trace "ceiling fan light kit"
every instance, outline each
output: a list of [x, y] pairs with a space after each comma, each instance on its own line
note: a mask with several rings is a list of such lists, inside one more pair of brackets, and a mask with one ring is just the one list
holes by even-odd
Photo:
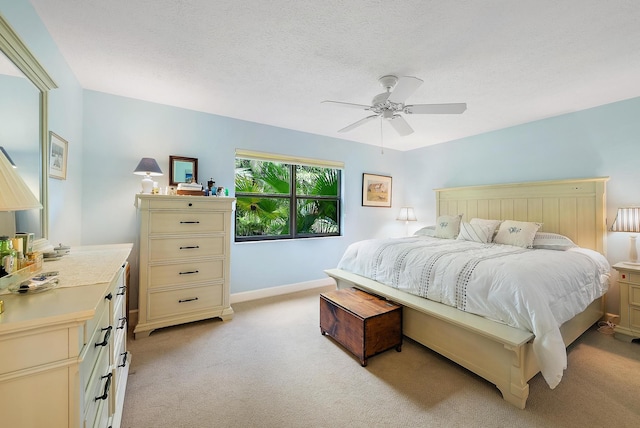
[[373, 97], [371, 105], [366, 105], [326, 100], [322, 103], [336, 104], [345, 107], [369, 111], [375, 113], [341, 129], [337, 132], [347, 132], [364, 124], [375, 118], [380, 117], [387, 120], [399, 135], [405, 136], [415, 132], [401, 114], [462, 114], [466, 109], [466, 103], [425, 104], [405, 105], [406, 99], [422, 85], [423, 81], [417, 77], [405, 76], [399, 78], [393, 75], [384, 75], [377, 80], [386, 91]]

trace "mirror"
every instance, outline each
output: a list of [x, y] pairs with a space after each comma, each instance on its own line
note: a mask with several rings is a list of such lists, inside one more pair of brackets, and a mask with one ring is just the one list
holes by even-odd
[[18, 168], [19, 174], [39, 199], [43, 207], [43, 210], [30, 210], [16, 212], [15, 220], [17, 229], [34, 233], [36, 238], [35, 247], [46, 242], [48, 235], [48, 117], [47, 113], [48, 91], [57, 87], [55, 83], [4, 18], [0, 14], [0, 50], [3, 54], [0, 63], [0, 120], [3, 124], [0, 134], [0, 143], [7, 151]]
[[169, 185], [176, 186], [180, 183], [198, 182], [197, 174], [198, 166], [198, 159], [194, 158], [177, 156], [169, 156]]

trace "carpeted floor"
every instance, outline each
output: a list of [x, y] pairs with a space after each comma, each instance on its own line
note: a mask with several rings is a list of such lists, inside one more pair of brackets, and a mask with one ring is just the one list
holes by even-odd
[[401, 353], [391, 350], [369, 359], [368, 366], [364, 369], [355, 358], [330, 338], [320, 334], [318, 291], [312, 291], [234, 305], [235, 319], [224, 323], [217, 319], [157, 330], [147, 338], [129, 341], [129, 349], [133, 356], [122, 423], [124, 428], [277, 427], [595, 427], [617, 428], [640, 426], [640, 344], [622, 342], [593, 328], [568, 348], [569, 367], [560, 385], [551, 391], [539, 374], [530, 381], [530, 396], [525, 410], [520, 410], [504, 401], [495, 386], [435, 353], [406, 338]]

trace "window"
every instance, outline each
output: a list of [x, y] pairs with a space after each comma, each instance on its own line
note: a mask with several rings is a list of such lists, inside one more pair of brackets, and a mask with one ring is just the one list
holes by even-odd
[[237, 150], [235, 168], [235, 195], [237, 199], [235, 217], [235, 242], [246, 241], [303, 238], [327, 236], [339, 236], [341, 232], [340, 213], [341, 163], [298, 158]]

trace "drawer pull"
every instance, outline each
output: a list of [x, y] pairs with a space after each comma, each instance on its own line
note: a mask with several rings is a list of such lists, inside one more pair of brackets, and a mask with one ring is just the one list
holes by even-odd
[[112, 328], [112, 326], [108, 326], [110, 327], [102, 328], [101, 331], [106, 331], [105, 335], [104, 336], [104, 340], [101, 342], [93, 344], [96, 346], [94, 347], [103, 346], [107, 346], [111, 334]]
[[127, 317], [123, 317], [119, 319], [120, 323], [120, 326], [116, 328], [118, 329], [124, 329], [127, 323]]
[[104, 299], [108, 300], [112, 300], [113, 296], [112, 293], [110, 293], [104, 297], [106, 298]]
[[198, 297], [193, 297], [195, 298], [181, 299], [177, 302], [182, 303], [193, 301], [199, 300], [198, 299]]
[[106, 375], [101, 377], [101, 379], [105, 379], [106, 378], [107, 380], [104, 387], [103, 394], [103, 395], [96, 397], [95, 396], [95, 401], [102, 400], [106, 400], [108, 397], [108, 393], [111, 385], [112, 373], [110, 373]]
[[179, 272], [179, 275], [181, 275], [196, 274], [200, 272], [197, 270], [193, 271], [191, 271]]
[[128, 354], [128, 352], [125, 352], [120, 354], [122, 357], [123, 355], [122, 364], [118, 365], [118, 367], [125, 367], [127, 362]]
[[197, 245], [195, 246], [180, 246], [179, 248], [180, 250], [187, 249], [197, 249], [201, 248]]
[[126, 291], [126, 285], [124, 285], [120, 287], [118, 292], [117, 295], [120, 296], [125, 295]]
[[180, 221], [180, 224], [198, 224], [201, 222], [197, 221]]

